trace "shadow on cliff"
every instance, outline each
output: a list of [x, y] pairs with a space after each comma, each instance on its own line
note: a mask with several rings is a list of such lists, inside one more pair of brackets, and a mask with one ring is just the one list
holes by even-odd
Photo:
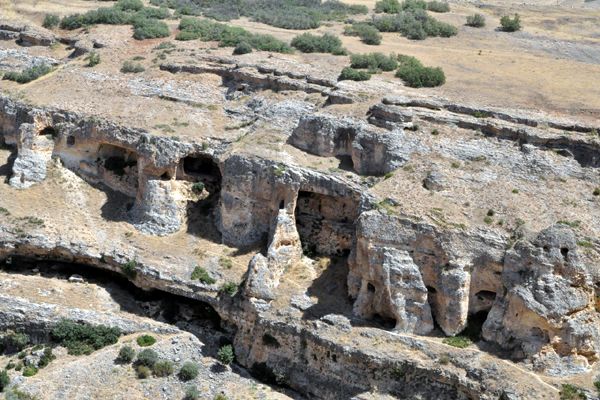
[[115, 222], [121, 222], [129, 220], [127, 212], [134, 206], [134, 199], [111, 189], [107, 186], [101, 183], [96, 183], [94, 184], [90, 183], [94, 188], [106, 194], [106, 201], [101, 207], [101, 215], [105, 220]]
[[7, 162], [2, 165], [0, 165], [0, 177], [4, 177], [4, 183], [9, 183], [10, 178], [12, 174], [12, 170], [14, 162], [17, 156], [17, 152], [16, 151], [12, 151], [6, 161]]
[[331, 263], [313, 282], [306, 292], [308, 296], [317, 298], [317, 303], [305, 310], [302, 318], [310, 320], [318, 319], [328, 314], [340, 314], [350, 318], [352, 317], [352, 304], [348, 297], [347, 281], [348, 271], [348, 266], [347, 257], [331, 257]]
[[219, 192], [215, 195], [211, 196], [207, 199], [194, 202], [188, 202], [187, 209], [187, 215], [188, 219], [187, 224], [187, 233], [200, 238], [216, 243], [221, 243], [222, 238], [216, 224], [217, 216], [216, 218], [219, 198]]

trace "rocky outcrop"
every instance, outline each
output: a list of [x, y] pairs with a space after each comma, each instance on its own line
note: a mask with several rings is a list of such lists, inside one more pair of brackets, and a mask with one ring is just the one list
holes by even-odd
[[294, 218], [284, 209], [280, 209], [274, 224], [272, 236], [266, 257], [258, 252], [252, 259], [249, 266], [245, 289], [246, 296], [264, 300], [271, 300], [275, 299], [275, 290], [279, 284], [279, 281], [286, 268], [301, 260], [302, 254], [302, 249], [300, 239], [296, 227]]
[[44, 132], [44, 129], [39, 130], [35, 124], [24, 123], [20, 125], [17, 145], [18, 151], [18, 155], [12, 167], [12, 175], [10, 179], [11, 186], [22, 189], [24, 189], [42, 181], [46, 178], [46, 173], [47, 165], [50, 160], [53, 151], [54, 143], [53, 131]]
[[534, 240], [518, 242], [506, 255], [502, 275], [503, 293], [499, 293], [483, 328], [483, 335], [486, 340], [493, 341], [514, 352], [516, 357], [530, 357], [536, 355], [536, 363], [540, 369], [546, 369], [549, 360], [556, 356], [569, 358], [568, 364], [584, 370], [593, 362], [598, 359], [600, 347], [600, 318], [594, 307], [594, 291], [590, 273], [580, 261], [576, 241], [572, 231], [568, 227], [557, 225], [540, 232]]
[[600, 167], [600, 143], [594, 137], [594, 132], [598, 132], [599, 127], [577, 124], [573, 122], [551, 119], [541, 116], [528, 116], [503, 112], [494, 109], [480, 108], [475, 108], [447, 103], [431, 102], [425, 99], [417, 99], [389, 97], [383, 99], [383, 104], [375, 104], [369, 111], [369, 122], [377, 126], [393, 129], [404, 127], [414, 127], [417, 120], [461, 128], [479, 132], [487, 136], [514, 141], [522, 145], [528, 144], [543, 149], [555, 151], [564, 156], [571, 157], [578, 161], [581, 166], [596, 168]]
[[407, 161], [403, 156], [401, 149], [401, 141], [398, 131], [380, 131], [369, 127], [363, 122], [349, 118], [338, 118], [324, 114], [313, 114], [301, 119], [289, 138], [288, 142], [294, 146], [300, 149], [316, 155], [328, 157], [351, 157], [353, 169], [358, 173], [364, 175], [381, 175], [399, 168]]
[[33, 26], [14, 21], [2, 19], [4, 20], [0, 20], [0, 39], [7, 40], [15, 40], [20, 44], [24, 46], [50, 46], [56, 41], [56, 37], [51, 31], [37, 26]]

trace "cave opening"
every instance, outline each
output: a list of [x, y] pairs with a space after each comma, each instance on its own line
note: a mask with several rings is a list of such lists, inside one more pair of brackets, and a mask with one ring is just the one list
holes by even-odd
[[194, 154], [186, 157], [182, 159], [177, 170], [177, 179], [184, 180], [192, 183], [192, 190], [197, 194], [198, 199], [188, 203], [187, 220], [188, 218], [188, 232], [195, 234], [216, 242], [220, 242], [221, 238], [221, 234], [217, 228], [216, 217], [216, 212], [219, 204], [222, 181], [222, 175], [217, 161], [208, 155], [198, 154]]
[[57, 132], [54, 127], [48, 126], [44, 128], [39, 132], [39, 136], [45, 136], [53, 138], [57, 135]]
[[106, 170], [119, 177], [134, 177], [137, 181], [137, 171], [138, 157], [136, 153], [125, 148], [109, 144], [101, 144], [98, 151], [98, 163]]
[[348, 255], [352, 246], [354, 235], [354, 222], [358, 213], [358, 208], [354, 201], [347, 197], [336, 197], [308, 191], [299, 191], [295, 211], [296, 226], [300, 237], [304, 254], [309, 257], [326, 256], [340, 256], [344, 257]]
[[0, 263], [0, 270], [13, 274], [36, 275], [50, 279], [68, 280], [74, 275], [79, 275], [87, 282], [105, 288], [112, 298], [120, 307], [123, 311], [169, 324], [176, 325], [181, 329], [187, 330], [196, 335], [201, 331], [210, 330], [221, 330], [221, 318], [214, 308], [208, 303], [155, 289], [146, 290], [136, 286], [122, 275], [116, 272], [104, 269], [90, 264], [69, 262], [47, 259], [39, 260], [29, 257], [13, 256]]

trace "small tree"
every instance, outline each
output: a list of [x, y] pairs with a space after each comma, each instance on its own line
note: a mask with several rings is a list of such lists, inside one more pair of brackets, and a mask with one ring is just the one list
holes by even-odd
[[520, 18], [519, 14], [514, 14], [513, 18], [507, 15], [501, 17], [500, 22], [502, 30], [506, 32], [513, 32], [518, 31], [521, 29], [521, 25]]
[[233, 55], [238, 55], [247, 54], [252, 52], [252, 47], [249, 43], [245, 42], [241, 42], [236, 45], [236, 46], [233, 51]]
[[220, 348], [217, 354], [217, 358], [219, 362], [225, 365], [229, 365], [233, 362], [235, 357], [234, 352], [232, 345], [225, 345]]
[[474, 15], [467, 16], [466, 23], [466, 25], [473, 27], [477, 27], [477, 28], [485, 26], [485, 17], [481, 14], [472, 14]]

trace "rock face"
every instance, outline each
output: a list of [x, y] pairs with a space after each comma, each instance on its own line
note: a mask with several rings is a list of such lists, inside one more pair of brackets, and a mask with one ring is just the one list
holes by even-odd
[[299, 262], [302, 256], [302, 250], [299, 236], [296, 227], [294, 218], [284, 209], [280, 209], [274, 224], [272, 236], [266, 257], [259, 253], [254, 256], [251, 261], [248, 270], [248, 276], [246, 282], [245, 292], [248, 297], [252, 297], [264, 300], [273, 300], [275, 297], [274, 289], [278, 286], [281, 276], [286, 268], [297, 262]]
[[427, 290], [418, 267], [413, 261], [408, 252], [392, 248], [379, 247], [370, 251], [368, 272], [362, 276], [361, 286], [354, 304], [354, 312], [359, 316], [371, 319], [375, 314], [393, 316], [396, 322], [396, 330], [421, 334], [428, 334], [433, 328], [433, 322], [427, 294]]
[[571, 358], [571, 362], [583, 367], [597, 360], [600, 347], [600, 323], [598, 314], [594, 308], [593, 287], [589, 271], [579, 261], [576, 242], [572, 231], [568, 227], [556, 225], [540, 232], [534, 240], [519, 242], [506, 254], [502, 276], [504, 292], [499, 294], [483, 327], [483, 336], [488, 340], [496, 342], [505, 348], [513, 350], [517, 356], [528, 357], [539, 353], [541, 359], [537, 361], [542, 364], [544, 358], [551, 358], [555, 355]]
[[401, 143], [397, 131], [378, 131], [361, 122], [349, 118], [341, 119], [324, 114], [316, 114], [303, 117], [289, 139], [289, 143], [300, 149], [316, 155], [331, 157], [350, 157], [352, 161], [352, 168], [358, 173], [364, 175], [381, 175], [394, 170], [403, 165], [406, 161], [400, 150]]
[[42, 181], [46, 178], [46, 168], [53, 151], [54, 143], [53, 130], [38, 130], [34, 124], [21, 124], [19, 131], [19, 139], [17, 143], [18, 150], [18, 155], [13, 165], [12, 175], [10, 179], [10, 184], [14, 187], [24, 189]]
[[0, 38], [5, 39], [15, 39], [20, 45], [27, 46], [51, 46], [56, 40], [55, 35], [50, 31], [41, 27], [28, 25], [15, 21], [2, 19], [0, 22]]

